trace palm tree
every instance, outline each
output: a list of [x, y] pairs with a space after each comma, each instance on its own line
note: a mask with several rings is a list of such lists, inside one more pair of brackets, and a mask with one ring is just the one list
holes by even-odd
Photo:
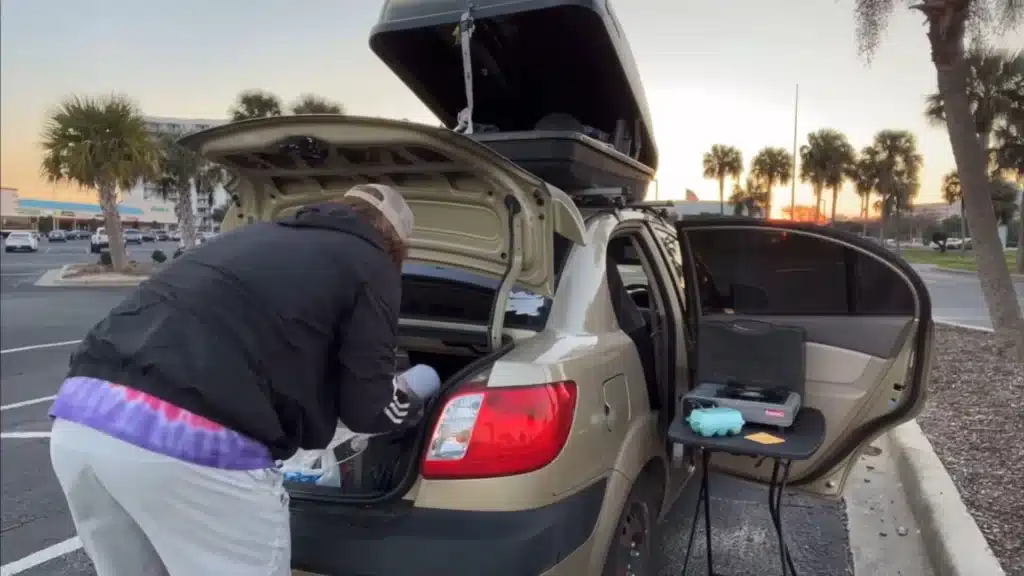
[[821, 197], [826, 184], [828, 173], [827, 160], [823, 148], [804, 145], [799, 148], [800, 160], [800, 181], [811, 184], [815, 200], [813, 216], [815, 223], [820, 223]]
[[[954, 169], [943, 177], [942, 186], [942, 195], [944, 200], [950, 205], [959, 201], [960, 203], [960, 237], [962, 240], [967, 238], [966, 227], [966, 220], [964, 204], [962, 200], [962, 186], [958, 175]], [[966, 254], [966, 247], [964, 246], [963, 253]]]
[[765, 218], [771, 218], [772, 193], [775, 186], [789, 184], [793, 175], [793, 155], [782, 147], [764, 147], [754, 157], [751, 164], [751, 175], [762, 182], [765, 188], [766, 198], [764, 205]]
[[993, 179], [990, 184], [990, 192], [992, 199], [993, 208], [998, 222], [1001, 226], [1008, 226], [1013, 220], [1018, 208], [1017, 201], [1017, 197], [1020, 192], [1019, 188], [1013, 183], [999, 179]]
[[919, 177], [924, 158], [917, 152], [916, 139], [911, 132], [900, 130], [884, 130], [876, 133], [872, 146], [878, 151], [879, 187], [883, 201], [883, 206], [891, 206], [891, 211], [883, 210], [883, 236], [889, 214], [895, 216], [896, 224], [896, 247], [899, 252], [899, 221], [902, 210], [909, 207], [913, 198], [917, 195], [919, 188]]
[[734, 215], [747, 215], [753, 217], [764, 216], [764, 208], [769, 196], [767, 191], [758, 179], [748, 176], [745, 186], [735, 185], [731, 196], [729, 202], [733, 205]]
[[[808, 134], [808, 158], [819, 165], [810, 172], [821, 177], [821, 185], [832, 190], [831, 216], [830, 220], [834, 226], [839, 192], [855, 163], [856, 157], [855, 150], [843, 133], [834, 129], [825, 128], [812, 133]], [[820, 204], [820, 190], [816, 190], [816, 196]]]
[[272, 93], [261, 90], [245, 90], [238, 95], [235, 106], [229, 112], [233, 121], [276, 116], [282, 116], [282, 105], [279, 97]]
[[861, 211], [860, 215], [863, 220], [862, 234], [867, 235], [867, 223], [870, 215], [871, 201], [871, 195], [878, 191], [879, 185], [879, 152], [872, 146], [866, 146], [861, 151], [855, 163], [849, 170], [848, 178], [853, 181], [857, 195], [861, 198]]
[[[963, 183], [964, 197], [976, 258], [979, 280], [997, 338], [1015, 351], [1014, 357], [1024, 362], [1024, 315], [1003, 256], [996, 228], [996, 219], [987, 188], [989, 159], [979, 138], [968, 91], [969, 69], [965, 54], [965, 47], [968, 28], [981, 32], [994, 29], [1005, 31], [1020, 23], [1024, 14], [1024, 5], [1018, 0], [925, 0], [910, 6], [926, 17], [926, 35], [930, 45], [932, 62], [935, 67], [938, 87], [943, 103], [943, 111], [958, 173]], [[859, 0], [856, 4], [857, 35], [861, 52], [870, 59], [884, 34], [889, 17], [899, 4], [890, 0]]]
[[[995, 135], [998, 143], [994, 151], [996, 171], [1012, 178], [1020, 184], [1024, 184], [1024, 80], [1017, 91], [1013, 96], [1013, 105], [1003, 126], [996, 129]], [[1021, 217], [1018, 221], [1016, 268], [1017, 274], [1024, 274], [1024, 207], [1021, 207]]]
[[342, 114], [344, 111], [343, 106], [339, 104], [314, 94], [304, 94], [292, 105], [291, 109], [292, 113], [297, 115], [304, 114]]
[[726, 177], [730, 177], [737, 181], [743, 171], [743, 165], [742, 154], [738, 148], [722, 144], [715, 144], [703, 157], [703, 172], [704, 178], [717, 180], [719, 184], [720, 208], [720, 213], [724, 214], [724, 207], [725, 201], [724, 194]]
[[131, 101], [121, 96], [98, 98], [70, 96], [60, 104], [47, 120], [42, 135], [43, 158], [41, 164], [41, 171], [44, 178], [53, 183], [64, 182], [96, 190], [108, 237], [112, 268], [116, 271], [123, 271], [127, 262], [119, 212], [117, 190], [129, 190], [139, 182], [156, 174], [158, 169], [159, 151], [149, 134], [141, 114]]
[[175, 198], [175, 211], [178, 216], [183, 245], [187, 249], [194, 247], [196, 243], [196, 229], [192, 199], [192, 192], [212, 198], [216, 187], [223, 183], [225, 174], [222, 168], [206, 161], [198, 154], [177, 144], [176, 139], [170, 136], [163, 136], [160, 140], [162, 153], [161, 164], [161, 174], [157, 181], [161, 195], [164, 199]]

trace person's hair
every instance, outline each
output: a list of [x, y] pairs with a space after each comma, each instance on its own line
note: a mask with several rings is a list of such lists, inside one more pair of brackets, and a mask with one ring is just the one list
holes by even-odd
[[371, 225], [380, 235], [385, 249], [389, 254], [395, 265], [400, 267], [407, 255], [408, 249], [407, 245], [400, 237], [388, 219], [374, 206], [362, 199], [354, 197], [341, 197], [330, 200], [334, 203], [344, 205]]

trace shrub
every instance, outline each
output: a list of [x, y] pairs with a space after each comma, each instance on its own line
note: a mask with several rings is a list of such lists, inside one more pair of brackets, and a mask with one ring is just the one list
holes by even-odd
[[165, 253], [158, 249], [154, 250], [151, 256], [152, 260], [157, 263], [162, 263], [166, 261], [167, 257]]
[[184, 250], [180, 248], [177, 248], [173, 254], [173, 258], [177, 258], [183, 254]]
[[109, 252], [104, 252], [100, 254], [99, 263], [104, 266], [112, 266], [112, 261], [111, 256]]

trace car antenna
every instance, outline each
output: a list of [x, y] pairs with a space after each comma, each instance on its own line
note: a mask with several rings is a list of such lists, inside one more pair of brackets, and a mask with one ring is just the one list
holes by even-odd
[[459, 23], [455, 31], [458, 36], [458, 42], [461, 49], [463, 77], [466, 94], [466, 107], [459, 112], [457, 117], [458, 123], [454, 131], [465, 134], [474, 134], [473, 117], [474, 98], [473, 89], [473, 71], [471, 53], [471, 40], [475, 27], [474, 19], [472, 14], [473, 4], [468, 1], [465, 12], [461, 15]]

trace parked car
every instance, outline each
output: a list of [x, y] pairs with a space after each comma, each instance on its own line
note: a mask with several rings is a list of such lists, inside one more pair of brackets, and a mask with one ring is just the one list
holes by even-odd
[[[181, 143], [238, 174], [239, 218], [223, 221], [223, 231], [292, 214], [304, 205], [339, 196], [365, 177], [332, 150], [373, 151], [373, 175], [383, 181], [415, 183], [404, 189], [416, 222], [403, 275], [398, 344], [402, 357], [437, 368], [444, 382], [419, 428], [375, 438], [338, 487], [289, 483], [293, 569], [319, 574], [584, 575], [654, 575], [658, 522], [696, 477], [698, 459], [691, 449], [669, 445], [668, 425], [682, 416], [681, 397], [696, 384], [702, 324], [713, 320], [802, 327], [808, 339], [804, 404], [824, 413], [828, 435], [814, 458], [793, 465], [790, 483], [812, 493], [838, 496], [861, 450], [879, 434], [912, 418], [924, 405], [933, 327], [929, 294], [916, 271], [885, 247], [837, 230], [792, 222], [742, 218], [684, 218], [673, 225], [625, 189], [577, 187], [571, 195], [472, 137], [441, 128], [376, 118], [283, 116], [227, 125], [186, 136]], [[575, 164], [578, 151], [535, 167], [566, 182], [580, 174], [610, 178], [625, 161], [580, 138], [595, 163]], [[713, 465], [722, 473], [768, 485], [772, 468], [749, 458], [716, 458]], [[544, 138], [519, 135], [525, 148], [553, 153]], [[312, 173], [331, 187], [308, 186]], [[282, 159], [277, 165], [252, 163], [254, 158]]]
[[155, 236], [156, 240], [161, 242], [168, 241], [170, 237], [166, 230], [159, 230], [155, 232]]
[[156, 242], [156, 237], [155, 232], [151, 230], [146, 230], [141, 232], [141, 238], [142, 242]]
[[171, 232], [170, 232], [169, 236], [170, 240], [175, 241], [180, 241], [181, 239], [181, 235], [180, 231], [176, 230], [175, 230]]
[[29, 231], [13, 231], [9, 233], [4, 241], [4, 246], [5, 252], [25, 251], [30, 252], [37, 252], [39, 247], [39, 240], [36, 233]]
[[47, 234], [47, 238], [49, 242], [66, 242], [68, 238], [67, 234], [62, 230], [56, 229], [51, 231]]
[[126, 244], [141, 244], [143, 241], [143, 237], [142, 233], [138, 230], [134, 229], [124, 229], [123, 234], [124, 240]]
[[98, 227], [90, 237], [90, 253], [99, 253], [103, 250], [109, 248], [109, 239], [105, 227]]

